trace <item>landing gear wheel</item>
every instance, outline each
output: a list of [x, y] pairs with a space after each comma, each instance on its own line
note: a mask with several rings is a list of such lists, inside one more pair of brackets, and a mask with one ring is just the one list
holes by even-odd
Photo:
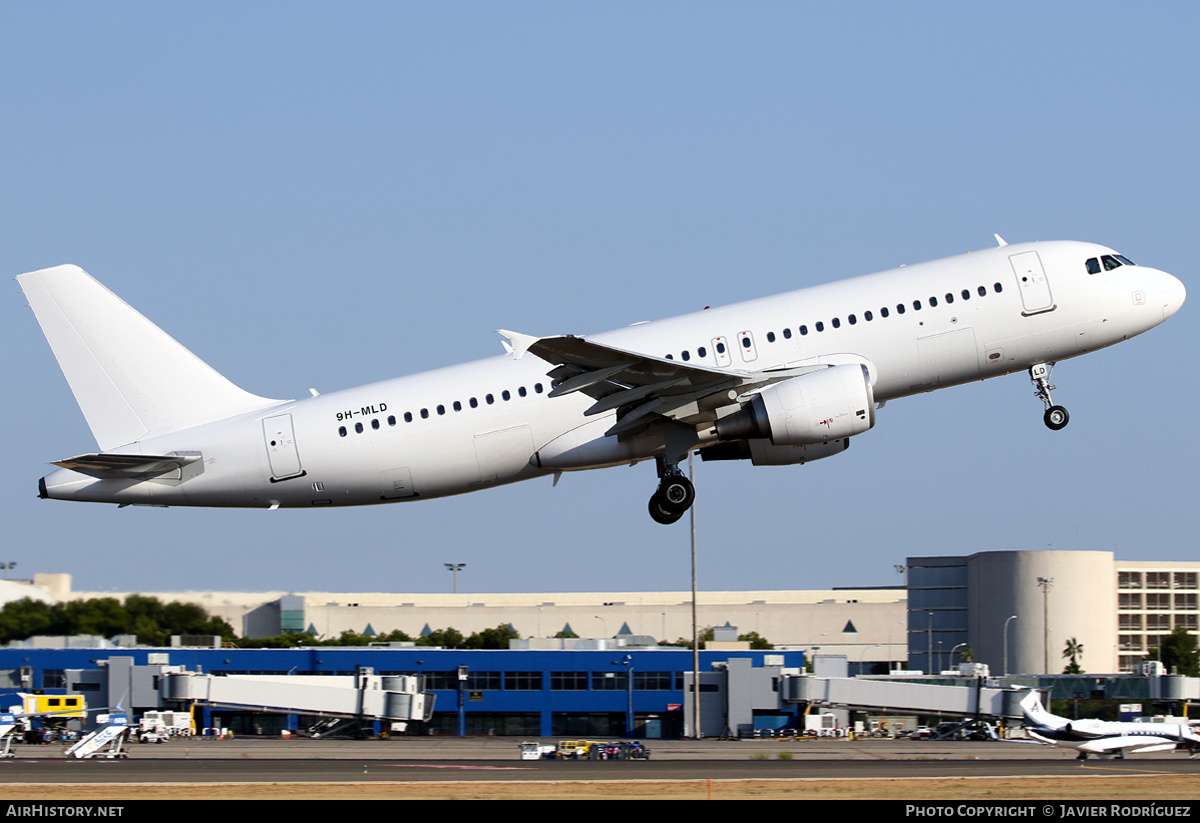
[[658, 491], [650, 498], [649, 505], [649, 512], [651, 517], [658, 523], [665, 525], [669, 525], [674, 523], [681, 519], [686, 510], [672, 511], [662, 505]]
[[664, 508], [682, 513], [687, 511], [695, 500], [695, 491], [693, 485], [688, 478], [682, 475], [670, 475], [663, 479], [655, 496], [659, 497], [661, 503]]
[[1050, 429], [1056, 431], [1060, 430], [1068, 424], [1069, 420], [1069, 414], [1065, 407], [1054, 405], [1048, 408], [1044, 415], [1044, 421], [1046, 426]]
[[681, 474], [669, 474], [663, 478], [649, 502], [649, 513], [656, 522], [667, 525], [677, 522], [693, 504], [695, 497], [695, 488], [688, 478]]

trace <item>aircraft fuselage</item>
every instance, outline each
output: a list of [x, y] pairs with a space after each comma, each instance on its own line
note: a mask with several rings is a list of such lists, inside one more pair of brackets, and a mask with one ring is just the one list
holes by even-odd
[[[620, 436], [604, 434], [616, 420], [617, 410], [585, 416], [594, 399], [581, 391], [551, 398], [553, 365], [535, 356], [502, 356], [268, 406], [180, 430], [156, 434], [103, 451], [131, 455], [189, 455], [198, 458], [174, 472], [150, 478], [97, 476], [62, 468], [42, 479], [41, 496], [62, 499], [157, 505], [295, 507], [360, 505], [441, 497], [564, 471], [623, 464], [662, 456], [666, 447], [663, 427], [652, 426]], [[588, 336], [590, 342], [676, 363], [740, 373], [843, 363], [861, 363], [873, 382], [873, 400], [879, 402], [1051, 364], [1112, 345], [1155, 327], [1176, 312], [1186, 296], [1182, 284], [1168, 273], [1131, 264], [1089, 273], [1085, 262], [1116, 254], [1108, 248], [1074, 241], [1003, 246]], [[718, 441], [701, 405], [690, 423], [696, 438], [686, 447], [702, 449]]]

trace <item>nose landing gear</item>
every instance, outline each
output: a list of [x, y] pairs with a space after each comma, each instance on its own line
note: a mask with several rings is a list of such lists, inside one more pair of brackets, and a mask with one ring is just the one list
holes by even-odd
[[1055, 431], [1060, 430], [1068, 424], [1070, 417], [1065, 407], [1054, 405], [1050, 392], [1057, 388], [1048, 381], [1053, 369], [1053, 364], [1039, 363], [1029, 368], [1029, 374], [1035, 389], [1035, 396], [1043, 402], [1046, 407], [1043, 419], [1046, 426], [1050, 429]]

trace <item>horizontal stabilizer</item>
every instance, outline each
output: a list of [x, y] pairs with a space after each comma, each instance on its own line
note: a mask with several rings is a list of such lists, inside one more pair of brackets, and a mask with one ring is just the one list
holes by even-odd
[[200, 459], [200, 454], [171, 455], [110, 454], [86, 454], [54, 462], [57, 466], [101, 479], [146, 478], [156, 477], [181, 470], [185, 466]]

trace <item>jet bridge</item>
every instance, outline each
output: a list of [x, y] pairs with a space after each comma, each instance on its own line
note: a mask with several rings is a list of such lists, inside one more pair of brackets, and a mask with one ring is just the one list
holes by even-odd
[[947, 685], [868, 678], [849, 678], [795, 676], [785, 678], [781, 691], [786, 701], [864, 709], [970, 716], [1018, 718], [1022, 716], [1018, 703], [1023, 692], [984, 686], [982, 678], [968, 679], [961, 685]]
[[160, 695], [167, 700], [231, 709], [393, 722], [428, 721], [432, 715], [434, 696], [421, 692], [419, 678], [412, 676], [382, 676], [365, 667], [354, 675], [332, 676], [304, 675], [214, 675], [185, 672], [166, 674], [160, 688]]

